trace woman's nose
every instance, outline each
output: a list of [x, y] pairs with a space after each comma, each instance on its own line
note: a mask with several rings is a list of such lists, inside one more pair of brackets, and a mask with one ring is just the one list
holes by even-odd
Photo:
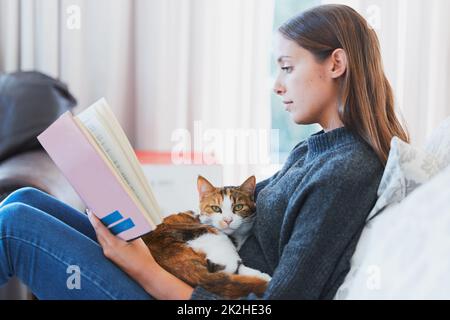
[[279, 85], [275, 85], [274, 87], [274, 91], [276, 94], [281, 96], [282, 95], [285, 93], [285, 89], [281, 86]]

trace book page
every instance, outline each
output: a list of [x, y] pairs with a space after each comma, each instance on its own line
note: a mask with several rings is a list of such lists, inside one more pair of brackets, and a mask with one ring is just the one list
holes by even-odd
[[101, 113], [102, 119], [112, 119], [105, 122], [106, 125], [110, 128], [110, 132], [114, 135], [116, 140], [118, 141], [122, 151], [122, 154], [126, 156], [130, 165], [139, 181], [146, 194], [150, 199], [152, 204], [156, 204], [158, 210], [160, 213], [160, 209], [157, 203], [158, 203], [151, 188], [140, 163], [133, 148], [132, 147], [125, 133], [116, 118], [110, 107], [106, 105], [106, 107], [101, 108], [97, 108], [97, 112]]
[[102, 99], [75, 117], [82, 123], [96, 141], [98, 145], [103, 151], [124, 181], [130, 188], [149, 215], [152, 221], [156, 224], [162, 223], [162, 218], [158, 204], [144, 175], [138, 160], [126, 136], [117, 120], [104, 99]]

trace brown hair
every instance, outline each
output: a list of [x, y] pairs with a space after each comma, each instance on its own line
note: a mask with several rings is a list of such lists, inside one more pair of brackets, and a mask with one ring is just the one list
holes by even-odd
[[389, 153], [391, 140], [395, 135], [404, 141], [409, 143], [409, 135], [397, 119], [394, 109], [394, 100], [392, 88], [384, 73], [378, 38], [374, 30], [370, 27], [365, 19], [353, 9], [344, 5], [323, 5], [308, 10], [289, 20], [278, 29], [281, 34], [288, 39], [293, 41], [313, 54], [319, 62], [323, 61], [339, 48], [343, 49], [347, 56], [347, 68], [341, 83], [341, 103], [339, 109], [339, 113], [341, 120], [345, 126], [363, 138], [374, 150], [385, 166]]

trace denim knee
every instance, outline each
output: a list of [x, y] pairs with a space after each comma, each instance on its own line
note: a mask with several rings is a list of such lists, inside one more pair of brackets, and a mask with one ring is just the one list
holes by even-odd
[[28, 206], [25, 204], [17, 202], [13, 202], [15, 203], [10, 203], [0, 207], [0, 235], [4, 236], [8, 233], [7, 230], [10, 230], [12, 225], [16, 224], [23, 225], [25, 221], [30, 221], [26, 218], [27, 214], [27, 210], [23, 210]]
[[1, 208], [2, 207], [8, 204], [18, 202], [25, 203], [27, 199], [29, 199], [37, 195], [42, 195], [44, 192], [36, 188], [32, 187], [23, 187], [14, 191], [5, 198], [0, 204]]

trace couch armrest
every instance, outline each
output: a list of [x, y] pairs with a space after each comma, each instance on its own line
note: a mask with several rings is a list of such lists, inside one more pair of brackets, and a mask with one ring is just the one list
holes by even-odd
[[10, 158], [0, 163], [0, 193], [8, 192], [23, 187], [30, 186], [41, 190], [51, 195], [84, 213], [85, 207], [83, 202], [45, 151], [41, 150], [26, 152]]

